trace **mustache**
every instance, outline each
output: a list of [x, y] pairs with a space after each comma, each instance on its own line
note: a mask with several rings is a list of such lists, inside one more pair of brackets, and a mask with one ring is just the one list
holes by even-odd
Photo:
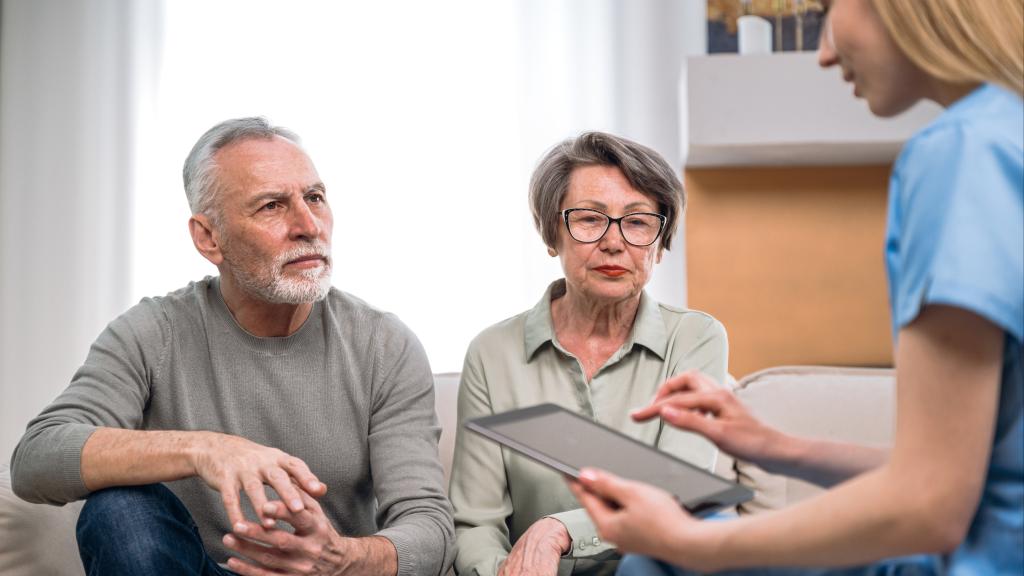
[[326, 243], [321, 241], [317, 241], [307, 245], [294, 248], [279, 255], [276, 263], [281, 266], [291, 261], [302, 258], [313, 256], [323, 258], [328, 266], [331, 264], [331, 247]]

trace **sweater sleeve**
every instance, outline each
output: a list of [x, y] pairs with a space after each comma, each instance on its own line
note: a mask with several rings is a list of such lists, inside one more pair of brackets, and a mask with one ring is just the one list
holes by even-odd
[[438, 455], [440, 427], [435, 414], [433, 377], [423, 348], [412, 332], [392, 315], [385, 315], [373, 337], [377, 343], [374, 377], [374, 391], [369, 433], [370, 463], [375, 494], [379, 505], [377, 523], [381, 528], [377, 535], [387, 538], [394, 544], [398, 556], [399, 576], [440, 575], [447, 571], [452, 562], [454, 533], [451, 510], [443, 485], [443, 472]]
[[141, 425], [144, 410], [149, 398], [150, 384], [164, 356], [170, 332], [168, 322], [157, 300], [147, 298], [110, 323], [92, 345], [84, 363], [74, 375], [69, 386], [29, 424], [11, 458], [12, 488], [19, 497], [31, 502], [60, 505], [87, 497], [88, 493], [81, 476], [81, 453], [85, 442], [98, 427], [137, 429]]

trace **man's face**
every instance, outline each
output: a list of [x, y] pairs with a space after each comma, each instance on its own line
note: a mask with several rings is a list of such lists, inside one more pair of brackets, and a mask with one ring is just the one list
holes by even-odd
[[241, 289], [252, 296], [268, 302], [295, 304], [312, 302], [324, 298], [329, 290], [331, 269], [330, 244], [333, 222], [332, 214], [326, 199], [326, 191], [310, 159], [297, 145], [281, 137], [269, 139], [254, 138], [232, 143], [215, 153], [220, 196], [214, 201], [219, 214], [215, 232], [223, 261], [218, 264], [223, 273], [230, 274]]

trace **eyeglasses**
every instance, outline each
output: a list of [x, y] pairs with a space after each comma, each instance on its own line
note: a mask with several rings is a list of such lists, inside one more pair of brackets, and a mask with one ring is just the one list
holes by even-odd
[[645, 247], [654, 243], [659, 237], [664, 227], [666, 217], [660, 214], [645, 212], [630, 213], [618, 218], [613, 218], [597, 210], [581, 208], [574, 208], [561, 211], [565, 223], [570, 236], [575, 240], [581, 243], [593, 243], [602, 239], [613, 223], [618, 224], [621, 235], [628, 244], [639, 247]]

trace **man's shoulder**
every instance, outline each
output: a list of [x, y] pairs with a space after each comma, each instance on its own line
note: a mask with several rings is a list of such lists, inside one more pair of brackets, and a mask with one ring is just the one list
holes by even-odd
[[325, 313], [328, 321], [336, 325], [352, 328], [344, 331], [362, 338], [367, 336], [364, 330], [378, 332], [412, 334], [411, 330], [402, 322], [396, 314], [382, 309], [351, 293], [332, 287], [325, 300]]
[[198, 315], [201, 308], [205, 307], [205, 301], [213, 278], [209, 276], [201, 280], [189, 282], [187, 285], [160, 296], [151, 296], [145, 297], [126, 311], [125, 315], [137, 316], [142, 315], [159, 315], [165, 317], [183, 315]]

